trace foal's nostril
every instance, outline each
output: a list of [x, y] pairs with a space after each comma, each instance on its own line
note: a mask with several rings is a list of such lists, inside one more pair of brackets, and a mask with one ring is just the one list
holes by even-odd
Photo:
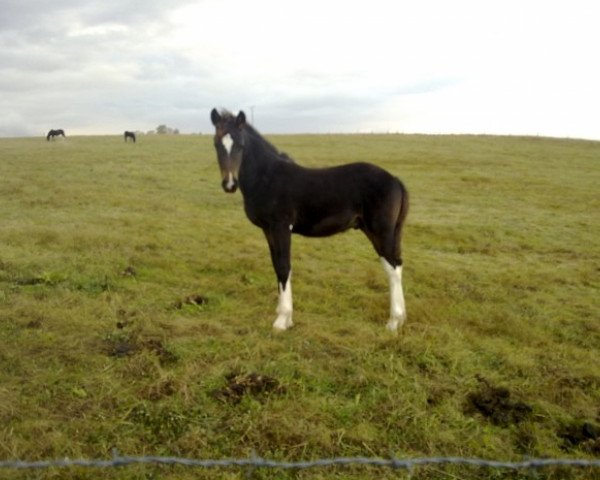
[[237, 180], [230, 180], [226, 179], [222, 181], [222, 187], [225, 192], [229, 193], [233, 193], [237, 190], [238, 184]]

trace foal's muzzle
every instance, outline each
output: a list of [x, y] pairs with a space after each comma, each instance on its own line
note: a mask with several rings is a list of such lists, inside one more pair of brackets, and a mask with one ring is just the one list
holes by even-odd
[[222, 186], [223, 190], [227, 193], [233, 193], [237, 190], [238, 186], [238, 182], [237, 179], [233, 178], [227, 178], [222, 181]]

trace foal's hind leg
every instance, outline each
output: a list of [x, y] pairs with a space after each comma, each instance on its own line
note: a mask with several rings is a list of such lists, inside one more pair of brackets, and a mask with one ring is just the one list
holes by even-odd
[[[378, 219], [371, 224], [369, 229], [365, 229], [365, 233], [369, 238], [380, 257], [381, 262], [388, 276], [390, 292], [390, 317], [386, 325], [387, 329], [393, 332], [397, 331], [398, 327], [403, 325], [406, 319], [406, 309], [402, 283], [402, 270], [401, 247], [400, 248], [402, 220], [399, 211], [395, 212], [389, 212]], [[393, 218], [398, 219], [395, 221], [389, 221]]]
[[388, 275], [390, 288], [390, 318], [386, 326], [389, 331], [397, 331], [398, 327], [403, 325], [406, 319], [406, 310], [402, 284], [402, 264], [393, 267], [386, 258], [380, 257], [384, 269]]

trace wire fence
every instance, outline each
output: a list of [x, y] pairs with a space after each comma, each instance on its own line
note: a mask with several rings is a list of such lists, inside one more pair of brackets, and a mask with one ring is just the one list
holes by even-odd
[[118, 451], [113, 451], [113, 458], [104, 460], [92, 459], [62, 459], [35, 461], [9, 460], [0, 461], [0, 469], [33, 469], [79, 467], [94, 467], [98, 468], [121, 467], [139, 464], [176, 465], [189, 467], [212, 468], [240, 467], [247, 468], [262, 468], [294, 470], [329, 467], [350, 466], [369, 466], [411, 470], [415, 467], [437, 465], [457, 465], [499, 469], [537, 469], [547, 467], [571, 467], [594, 468], [600, 467], [600, 459], [527, 459], [515, 462], [507, 461], [486, 460], [478, 458], [448, 457], [430, 457], [403, 459], [393, 458], [343, 457], [291, 462], [265, 459], [258, 457], [254, 457], [242, 459], [197, 459], [155, 456], [143, 456], [137, 457], [121, 456]]

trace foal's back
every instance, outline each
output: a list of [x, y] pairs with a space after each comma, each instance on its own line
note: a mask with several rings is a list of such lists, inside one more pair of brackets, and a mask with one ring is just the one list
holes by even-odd
[[278, 200], [274, 206], [278, 211], [278, 217], [290, 223], [293, 232], [308, 236], [326, 236], [341, 232], [351, 228], [361, 228], [370, 223], [373, 212], [381, 212], [386, 204], [393, 205], [402, 195], [402, 186], [398, 179], [379, 167], [368, 163], [354, 163], [335, 167], [321, 168], [308, 168], [293, 164], [279, 164], [274, 172], [279, 181], [273, 183], [271, 193]]

